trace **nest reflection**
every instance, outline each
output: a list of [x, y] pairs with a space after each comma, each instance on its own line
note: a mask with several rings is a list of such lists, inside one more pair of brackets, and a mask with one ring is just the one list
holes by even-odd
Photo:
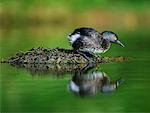
[[59, 77], [57, 76], [62, 76], [69, 73], [74, 73], [78, 71], [83, 71], [85, 69], [86, 71], [86, 67], [89, 67], [85, 64], [10, 64], [13, 66], [17, 68], [23, 68], [27, 70], [32, 76], [40, 76], [53, 75]]
[[71, 80], [69, 80], [68, 88], [70, 92], [72, 92], [76, 95], [80, 96], [84, 96], [93, 95], [99, 93], [99, 92], [104, 93], [109, 93], [115, 91], [118, 87], [123, 81], [122, 79], [114, 80], [116, 81], [111, 81], [108, 75], [104, 72], [95, 70], [95, 66], [96, 67], [98, 66], [94, 64], [87, 64], [89, 65], [83, 64], [65, 64], [61, 65], [45, 64], [22, 64], [20, 65], [12, 65], [15, 66], [17, 68], [24, 68], [33, 75], [33, 76], [38, 75], [42, 76], [52, 74], [50, 75], [54, 75], [58, 77], [60, 76], [64, 76], [66, 74], [70, 73], [72, 76]]

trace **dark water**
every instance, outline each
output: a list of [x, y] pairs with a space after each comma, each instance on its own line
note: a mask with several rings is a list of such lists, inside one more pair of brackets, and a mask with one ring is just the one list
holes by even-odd
[[[45, 70], [44, 66], [37, 66], [36, 68], [27, 66], [23, 66], [27, 68], [17, 68], [13, 66], [6, 64], [1, 64], [1, 75], [0, 73], [1, 81], [1, 111], [4, 112], [70, 112], [150, 112], [150, 72], [149, 47], [150, 47], [147, 36], [149, 36], [149, 33], [135, 32], [137, 33], [128, 33], [124, 32], [122, 37], [128, 37], [123, 39], [126, 46], [125, 48], [121, 48], [118, 46], [113, 45], [110, 51], [102, 56], [115, 56], [119, 55], [123, 56], [132, 57], [132, 60], [128, 61], [120, 62], [116, 62], [98, 65], [93, 68], [87, 69], [83, 66], [77, 70], [73, 69], [67, 70], [62, 68], [64, 67], [59, 65], [51, 69]], [[60, 36], [56, 38], [40, 38], [39, 40], [37, 36], [34, 40], [32, 35], [28, 35], [19, 31], [14, 31], [14, 33], [4, 33], [3, 37], [1, 40], [1, 58], [7, 58], [12, 55], [19, 50], [27, 50], [31, 47], [35, 47], [43, 45], [45, 47], [54, 47], [58, 46], [62, 47], [69, 48], [69, 44], [68, 44], [65, 36], [59, 38]], [[121, 84], [117, 87], [115, 85], [119, 83]], [[141, 37], [143, 38], [136, 38]]]

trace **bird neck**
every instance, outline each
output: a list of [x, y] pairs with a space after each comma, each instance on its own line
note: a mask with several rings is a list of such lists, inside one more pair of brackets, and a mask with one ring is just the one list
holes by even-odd
[[105, 39], [102, 40], [102, 45], [101, 45], [104, 50], [105, 50], [109, 49], [110, 45], [110, 41]]

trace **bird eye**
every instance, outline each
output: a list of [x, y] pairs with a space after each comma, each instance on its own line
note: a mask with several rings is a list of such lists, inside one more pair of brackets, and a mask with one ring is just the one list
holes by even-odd
[[115, 37], [113, 37], [113, 40], [117, 40], [117, 38]]

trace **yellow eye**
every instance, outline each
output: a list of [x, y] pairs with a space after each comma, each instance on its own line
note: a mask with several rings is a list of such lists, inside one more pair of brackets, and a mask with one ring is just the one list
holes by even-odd
[[117, 38], [115, 37], [113, 37], [113, 40], [117, 40]]

